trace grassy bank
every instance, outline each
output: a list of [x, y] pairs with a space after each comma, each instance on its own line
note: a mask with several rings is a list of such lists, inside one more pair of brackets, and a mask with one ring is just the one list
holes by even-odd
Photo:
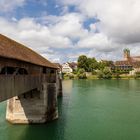
[[[86, 78], [80, 78], [75, 74], [71, 74], [73, 75], [68, 76], [70, 75], [63, 76], [63, 79], [67, 80], [70, 79], [89, 79], [93, 80], [100, 79], [105, 79], [103, 78], [98, 78], [98, 75], [87, 75]], [[129, 75], [119, 75], [119, 77], [114, 76], [116, 75], [111, 75], [113, 76], [109, 79], [127, 79], [125, 80], [129, 79], [127, 80], [132, 79], [140, 79], [140, 77], [137, 77]]]

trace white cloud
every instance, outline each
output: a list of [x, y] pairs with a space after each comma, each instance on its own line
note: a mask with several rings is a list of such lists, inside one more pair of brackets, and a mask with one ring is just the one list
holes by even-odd
[[68, 48], [72, 46], [72, 43], [70, 39], [66, 37], [57, 35], [50, 32], [50, 30], [47, 26], [36, 23], [34, 19], [32, 18], [25, 18], [18, 21], [9, 21], [3, 18], [0, 18], [0, 24], [1, 28], [0, 29], [0, 33], [1, 33], [16, 40], [17, 41], [22, 43], [38, 52], [43, 55], [46, 56], [44, 53], [48, 54], [49, 55], [53, 55], [52, 49], [60, 49]]
[[26, 0], [0, 0], [0, 11], [2, 12], [6, 12], [14, 10], [16, 7], [20, 7], [23, 6]]
[[[62, 3], [64, 7], [64, 11], [59, 16], [49, 15], [35, 19], [33, 18], [24, 18], [20, 20], [14, 18], [10, 21], [0, 17], [0, 32], [11, 37], [20, 42], [32, 48], [42, 54], [42, 55], [55, 61], [61, 60], [72, 59], [76, 58], [79, 55], [84, 53], [92, 57], [96, 57], [99, 59], [117, 59], [121, 57], [123, 48], [127, 47], [131, 49], [133, 55], [140, 55], [140, 23], [140, 17], [139, 19], [140, 11], [140, 1], [136, 0], [74, 0], [56, 0]], [[18, 6], [22, 6], [25, 2], [25, 0], [16, 0], [12, 1], [6, 0], [7, 1], [2, 0], [0, 3], [1, 8], [3, 11], [7, 11], [8, 3], [9, 1], [9, 10], [12, 10]], [[88, 30], [83, 26], [84, 22], [88, 20], [89, 16], [91, 18], [96, 17], [101, 21], [97, 23], [91, 23]], [[73, 5], [77, 7], [78, 12], [73, 12], [69, 13], [68, 5]], [[62, 8], [59, 4], [58, 7]], [[97, 30], [100, 33], [96, 33]], [[43, 2], [42, 0], [39, 2]], [[1, 7], [5, 5], [5, 7]], [[73, 49], [77, 48], [77, 50]]]
[[78, 47], [81, 48], [85, 48], [96, 49], [96, 51], [103, 52], [110, 52], [115, 51], [115, 50], [120, 48], [121, 46], [122, 45], [112, 42], [112, 40], [110, 39], [105, 35], [101, 33], [96, 33], [92, 34], [94, 33], [90, 34], [86, 37], [80, 40], [77, 44]]
[[83, 28], [82, 24], [84, 20], [85, 17], [80, 14], [72, 13], [68, 14], [66, 14], [62, 16], [58, 17], [60, 19], [52, 26], [51, 27], [51, 32], [58, 35], [62, 36], [66, 36], [72, 39], [81, 38], [87, 35], [88, 33], [88, 31], [87, 30]]
[[71, 0], [73, 1], [65, 0], [66, 1], [60, 0], [64, 5], [74, 5], [81, 11], [83, 15], [88, 15], [86, 16], [92, 17], [97, 16], [100, 20], [101, 21], [99, 27], [98, 25], [100, 32], [106, 33], [105, 34], [110, 37], [114, 40], [114, 41], [119, 42], [132, 44], [131, 43], [139, 42], [140, 40], [140, 17], [139, 19], [140, 11], [140, 1], [138, 0]]

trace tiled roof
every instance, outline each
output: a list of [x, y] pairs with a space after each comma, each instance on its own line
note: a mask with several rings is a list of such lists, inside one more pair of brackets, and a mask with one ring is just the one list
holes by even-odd
[[115, 62], [115, 66], [134, 66], [132, 67], [136, 68], [140, 67], [140, 61], [132, 61], [128, 60], [130, 61], [117, 61]]
[[9, 59], [14, 59], [22, 61], [27, 62], [38, 65], [52, 68], [57, 68], [56, 65], [53, 64], [49, 61], [44, 58], [40, 55], [34, 51], [15, 41], [1, 34], [0, 35], [0, 57], [11, 58]]
[[62, 68], [62, 65], [58, 63], [54, 63], [52, 64], [56, 65], [57, 68]]
[[140, 58], [140, 56], [134, 56], [131, 58]]
[[73, 62], [69, 63], [68, 63], [71, 68], [73, 68], [77, 66], [77, 63]]
[[123, 66], [128, 65], [132, 65], [130, 61], [117, 61], [116, 60], [115, 65], [125, 65]]

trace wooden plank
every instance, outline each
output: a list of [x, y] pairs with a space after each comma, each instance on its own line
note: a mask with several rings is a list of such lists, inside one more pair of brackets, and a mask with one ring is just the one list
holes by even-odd
[[18, 95], [25, 93], [33, 89], [38, 88], [40, 87], [41, 83], [40, 76], [34, 76], [29, 75], [25, 76], [0, 76], [0, 101], [2, 101]]

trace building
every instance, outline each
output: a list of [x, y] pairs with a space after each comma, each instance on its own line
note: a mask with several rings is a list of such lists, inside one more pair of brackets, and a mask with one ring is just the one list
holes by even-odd
[[76, 70], [77, 70], [77, 63], [73, 62], [69, 63], [69, 62], [62, 64], [62, 73], [70, 73]]
[[72, 68], [73, 72], [75, 69], [76, 71], [78, 67], [77, 64], [78, 63], [72, 62], [70, 64], [69, 62], [69, 66]]
[[112, 71], [121, 71], [125, 73], [125, 72], [128, 73], [130, 72], [132, 75], [136, 72], [139, 72], [140, 70], [140, 56], [131, 56], [130, 51], [129, 49], [124, 49], [124, 55], [123, 53], [124, 59], [120, 61], [116, 61], [112, 67], [112, 69], [111, 67]]
[[131, 56], [130, 54], [130, 50], [128, 49], [124, 49], [124, 59], [125, 61], [136, 62], [140, 61], [140, 56]]
[[68, 62], [63, 64], [62, 65], [62, 73], [69, 73], [73, 72], [73, 70]]

